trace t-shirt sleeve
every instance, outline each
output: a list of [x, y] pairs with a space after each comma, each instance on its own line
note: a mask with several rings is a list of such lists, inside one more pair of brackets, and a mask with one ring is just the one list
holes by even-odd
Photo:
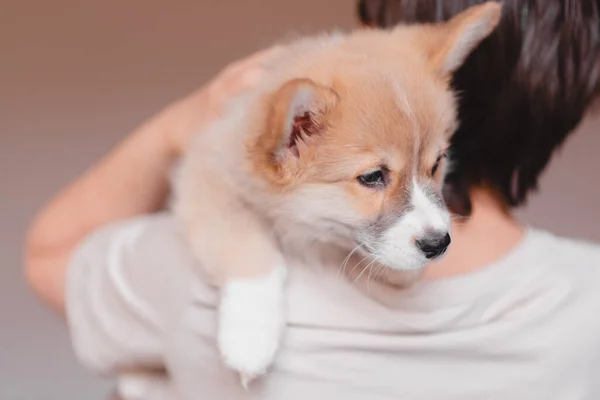
[[111, 375], [123, 370], [142, 366], [163, 367], [164, 339], [163, 331], [168, 317], [172, 312], [178, 296], [185, 291], [193, 262], [174, 220], [166, 214], [142, 217], [105, 227], [95, 232], [85, 239], [76, 250], [68, 268], [66, 290], [66, 303], [67, 319], [74, 351], [79, 361], [86, 367], [100, 374]]

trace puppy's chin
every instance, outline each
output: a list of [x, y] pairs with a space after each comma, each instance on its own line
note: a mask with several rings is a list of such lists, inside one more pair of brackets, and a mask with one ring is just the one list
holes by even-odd
[[412, 270], [391, 270], [386, 274], [382, 275], [384, 279], [381, 282], [386, 285], [402, 289], [408, 288], [420, 281], [425, 271], [426, 267]]
[[407, 246], [407, 249], [399, 249], [391, 253], [385, 252], [378, 252], [378, 258], [382, 264], [386, 265], [391, 271], [405, 272], [409, 272], [422, 270], [427, 265], [428, 261], [423, 255], [412, 246]]
[[375, 282], [379, 284], [395, 288], [402, 289], [408, 288], [420, 280], [423, 275], [426, 266], [409, 270], [404, 270], [391, 268], [383, 264], [377, 263], [370, 259], [365, 260], [363, 256], [359, 256], [360, 262], [355, 265], [349, 264], [345, 270], [350, 281], [356, 283], [363, 281]]

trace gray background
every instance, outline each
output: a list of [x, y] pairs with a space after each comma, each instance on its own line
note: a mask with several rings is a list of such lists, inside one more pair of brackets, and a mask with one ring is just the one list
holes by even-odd
[[[109, 394], [110, 384], [90, 376], [77, 365], [71, 354], [66, 332], [61, 322], [51, 314], [29, 293], [22, 277], [21, 264], [23, 237], [34, 212], [54, 193], [106, 152], [137, 125], [165, 105], [195, 89], [227, 62], [262, 47], [287, 34], [313, 32], [325, 28], [354, 26], [354, 0], [233, 0], [211, 1], [108, 0], [93, 2], [71, 0], [39, 1], [0, 0], [0, 261], [0, 400], [103, 399]], [[558, 233], [600, 241], [597, 222], [600, 193], [597, 177], [600, 166], [600, 120], [589, 119], [556, 159], [541, 183], [542, 195], [534, 197], [520, 215], [523, 220]]]

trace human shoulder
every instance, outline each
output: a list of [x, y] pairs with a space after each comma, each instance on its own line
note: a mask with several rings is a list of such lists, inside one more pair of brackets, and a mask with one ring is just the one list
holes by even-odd
[[[559, 235], [546, 230], [534, 228], [530, 228], [531, 234], [536, 237], [538, 246], [545, 246], [548, 253], [556, 257], [556, 261], [574, 263], [580, 264], [600, 263], [600, 244], [594, 242], [586, 239], [581, 239]], [[596, 266], [600, 269], [600, 264]]]
[[530, 228], [530, 233], [536, 239], [532, 242], [535, 243], [533, 251], [538, 252], [537, 258], [543, 262], [554, 273], [565, 278], [583, 288], [588, 287], [593, 288], [595, 292], [600, 286], [600, 245], [589, 240], [570, 237], [559, 235], [542, 229]]

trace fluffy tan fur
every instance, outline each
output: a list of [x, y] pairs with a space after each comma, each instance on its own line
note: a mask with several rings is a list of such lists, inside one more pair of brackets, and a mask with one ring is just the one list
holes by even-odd
[[[283, 284], [289, 259], [338, 251], [343, 258], [354, 246], [392, 270], [417, 270], [427, 262], [413, 243], [423, 235], [449, 230], [449, 219], [439, 201], [439, 189], [444, 167], [435, 168], [457, 123], [455, 100], [449, 88], [450, 77], [476, 45], [492, 31], [500, 18], [500, 6], [492, 1], [467, 10], [445, 24], [400, 26], [390, 31], [368, 30], [309, 38], [290, 44], [282, 57], [272, 64], [272, 75], [261, 86], [233, 101], [226, 115], [205, 132], [200, 133], [177, 173], [175, 211], [186, 228], [192, 249], [199, 262], [223, 289], [224, 303], [220, 309], [219, 346], [226, 363], [249, 379], [264, 372], [274, 357], [283, 328]], [[368, 181], [384, 176], [373, 185]]]

